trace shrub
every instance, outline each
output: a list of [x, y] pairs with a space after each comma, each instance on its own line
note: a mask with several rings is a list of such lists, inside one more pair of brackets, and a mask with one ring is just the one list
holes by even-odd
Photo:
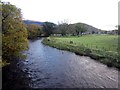
[[47, 41], [50, 41], [50, 39], [47, 39]]
[[112, 67], [113, 66], [112, 62], [108, 62], [107, 65], [108, 67]]
[[70, 41], [70, 44], [73, 44], [73, 41]]
[[87, 49], [84, 50], [85, 54], [88, 55], [93, 52], [91, 50], [87, 48]]

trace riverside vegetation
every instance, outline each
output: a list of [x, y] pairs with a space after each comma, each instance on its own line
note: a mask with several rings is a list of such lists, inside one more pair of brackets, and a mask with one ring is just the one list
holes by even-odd
[[77, 54], [82, 55], [89, 56], [94, 59], [103, 63], [110, 67], [114, 66], [115, 67], [119, 68], [120, 70], [120, 57], [118, 53], [119, 50], [118, 45], [118, 36], [116, 35], [85, 35], [83, 36], [79, 36], [81, 37], [76, 36], [60, 37], [49, 37], [44, 39], [43, 42], [45, 44], [59, 49], [71, 51], [71, 52], [75, 52]]
[[9, 63], [15, 59], [12, 57], [19, 57], [23, 56], [22, 53], [23, 51], [28, 49], [28, 41], [27, 36], [28, 38], [27, 30], [22, 20], [21, 10], [14, 5], [11, 4], [6, 2], [7, 3], [3, 2], [0, 1], [0, 4], [2, 7], [0, 10], [1, 19], [2, 23], [0, 27], [1, 29], [2, 27], [2, 32], [0, 32], [2, 37], [2, 62], [4, 62], [0, 65], [6, 66]]

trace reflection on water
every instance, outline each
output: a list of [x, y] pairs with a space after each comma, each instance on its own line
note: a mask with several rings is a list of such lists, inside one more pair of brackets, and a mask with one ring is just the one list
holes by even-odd
[[[16, 83], [17, 84], [13, 86], [16, 87], [20, 87], [39, 88], [118, 88], [118, 72], [116, 69], [112, 68], [108, 68], [107, 66], [100, 63], [96, 61], [91, 59], [88, 57], [75, 55], [74, 53], [69, 52], [56, 49], [45, 45], [41, 43], [41, 40], [29, 41], [30, 46], [29, 50], [25, 52], [27, 55], [27, 57], [25, 61], [19, 61], [17, 65], [17, 69], [18, 68], [14, 74], [19, 74], [17, 78], [10, 78], [9, 83], [14, 79], [14, 83]], [[7, 83], [4, 85], [5, 87], [8, 83]], [[13, 71], [15, 71], [14, 68]]]

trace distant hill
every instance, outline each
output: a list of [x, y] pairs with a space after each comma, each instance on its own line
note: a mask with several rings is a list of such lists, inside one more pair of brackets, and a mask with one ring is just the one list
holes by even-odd
[[81, 24], [88, 30], [84, 33], [89, 34], [100, 34], [104, 32], [103, 30], [97, 28], [87, 24], [83, 23], [76, 23], [73, 25], [77, 24]]
[[44, 22], [37, 21], [29, 20], [23, 20], [25, 24], [31, 24], [42, 25], [40, 26], [44, 25]]
[[102, 33], [103, 31], [102, 30], [97, 28], [90, 25], [86, 24], [83, 23], [85, 28], [89, 31], [86, 32], [90, 33], [94, 33], [92, 32], [97, 33]]

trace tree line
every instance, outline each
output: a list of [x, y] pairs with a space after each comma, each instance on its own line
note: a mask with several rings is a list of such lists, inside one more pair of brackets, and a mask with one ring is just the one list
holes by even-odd
[[75, 36], [75, 35], [79, 36], [77, 35], [81, 35], [86, 31], [88, 30], [83, 26], [85, 25], [81, 23], [71, 24], [65, 23], [61, 23], [57, 25], [55, 23], [49, 22], [44, 22], [44, 24], [42, 26], [34, 24], [27, 24], [26, 27], [27, 25], [28, 34], [28, 38], [31, 39], [41, 36], [45, 36], [58, 35], [62, 36], [71, 35]]

